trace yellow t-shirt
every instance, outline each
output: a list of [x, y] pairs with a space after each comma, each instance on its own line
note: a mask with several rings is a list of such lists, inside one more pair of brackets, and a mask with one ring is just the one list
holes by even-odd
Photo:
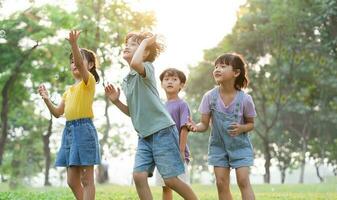
[[70, 86], [64, 93], [62, 97], [65, 103], [64, 114], [65, 112], [65, 117], [67, 121], [79, 119], [84, 118], [93, 118], [93, 115], [92, 106], [94, 98], [95, 90], [95, 86], [96, 82], [94, 77], [90, 72], [89, 74], [89, 78], [87, 84], [85, 84], [83, 80], [77, 84], [75, 85]]

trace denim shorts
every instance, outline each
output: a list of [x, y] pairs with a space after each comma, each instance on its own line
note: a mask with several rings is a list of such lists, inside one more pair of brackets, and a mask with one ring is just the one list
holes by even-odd
[[135, 158], [135, 162], [133, 172], [148, 172], [150, 178], [153, 174], [154, 170], [155, 166], [156, 166], [160, 174], [164, 179], [178, 176], [184, 173], [184, 163], [181, 157], [179, 149], [179, 143], [177, 127], [174, 125], [163, 129], [151, 135], [144, 138], [139, 138], [137, 150]]
[[61, 147], [57, 155], [55, 166], [61, 166], [65, 167], [74, 166], [90, 166], [100, 164], [101, 161], [100, 156], [98, 139], [96, 130], [91, 119], [87, 118], [82, 119], [67, 121], [62, 136]]

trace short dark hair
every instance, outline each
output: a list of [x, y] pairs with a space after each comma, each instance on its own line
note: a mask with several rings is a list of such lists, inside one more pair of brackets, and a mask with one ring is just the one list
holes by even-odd
[[181, 71], [175, 68], [167, 68], [169, 69], [165, 69], [160, 75], [160, 81], [162, 82], [165, 76], [165, 75], [172, 76], [177, 76], [179, 78], [180, 82], [185, 84], [186, 82], [186, 78], [185, 74]]
[[240, 90], [247, 87], [249, 83], [247, 72], [247, 65], [242, 55], [235, 53], [225, 53], [217, 58], [214, 65], [221, 64], [229, 65], [232, 66], [233, 70], [235, 70], [239, 69], [240, 71], [240, 73], [238, 77], [236, 77], [234, 85], [235, 89]]
[[[96, 83], [99, 83], [100, 79], [100, 78], [96, 70], [96, 69], [98, 66], [98, 62], [96, 56], [96, 54], [92, 51], [88, 49], [84, 48], [80, 48], [80, 52], [83, 58], [84, 56], [88, 63], [93, 63], [93, 67], [89, 70], [92, 75], [94, 76]], [[71, 61], [73, 57], [72, 53], [71, 52], [69, 57], [70, 59]]]
[[[157, 41], [152, 44], [152, 45], [147, 47], [146, 50], [148, 50], [150, 52], [148, 56], [146, 57], [144, 61], [147, 61], [152, 62], [158, 57], [160, 53], [164, 51], [164, 45]], [[125, 40], [125, 44], [131, 38], [139, 44], [146, 38], [154, 36], [153, 35], [153, 34], [149, 32], [131, 32], [127, 34]]]

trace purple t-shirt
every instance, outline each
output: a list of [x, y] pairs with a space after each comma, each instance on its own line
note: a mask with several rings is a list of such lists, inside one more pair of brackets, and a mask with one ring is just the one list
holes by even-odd
[[[242, 105], [240, 106], [239, 115], [240, 124], [244, 124], [244, 117], [249, 117], [249, 118], [253, 117], [257, 117], [256, 116], [255, 106], [252, 98], [249, 94], [244, 93], [244, 95], [242, 101]], [[226, 113], [234, 113], [235, 103], [238, 99], [238, 96], [239, 92], [237, 92], [233, 100], [230, 104], [226, 106], [223, 102], [218, 92], [217, 94], [216, 105], [216, 109], [221, 112]], [[210, 93], [214, 90], [209, 90], [211, 91], [206, 92], [203, 97], [201, 103], [199, 107], [199, 111], [203, 114], [208, 114], [211, 112], [210, 107], [212, 98], [212, 94]]]
[[[185, 101], [181, 99], [179, 99], [175, 100], [167, 101], [165, 104], [166, 109], [167, 109], [175, 123], [180, 137], [181, 129], [184, 125], [185, 126], [188, 121], [188, 117], [190, 116], [190, 111], [188, 105]], [[190, 152], [188, 147], [186, 144], [185, 153], [185, 158], [186, 162], [189, 162], [190, 160]]]

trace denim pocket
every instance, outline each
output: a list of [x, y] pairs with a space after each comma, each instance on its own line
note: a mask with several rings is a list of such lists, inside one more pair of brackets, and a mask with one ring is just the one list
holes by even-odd
[[78, 126], [76, 129], [77, 134], [78, 138], [78, 144], [81, 146], [86, 146], [89, 148], [95, 148], [96, 143], [96, 139], [95, 134], [96, 136], [96, 131], [94, 128], [87, 124], [83, 124], [85, 125]]
[[249, 139], [247, 133], [242, 133], [234, 137], [233, 138], [232, 145], [230, 145], [234, 148], [239, 147], [243, 148], [241, 147], [249, 147], [250, 145]]

